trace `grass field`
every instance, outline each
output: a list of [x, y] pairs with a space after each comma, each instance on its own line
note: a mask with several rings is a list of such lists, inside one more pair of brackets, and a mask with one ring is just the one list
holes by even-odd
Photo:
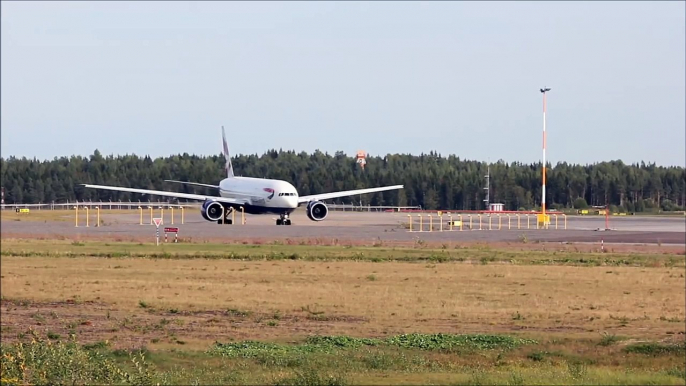
[[[76, 214], [75, 210], [33, 210], [29, 213], [19, 213], [7, 210], [0, 211], [0, 218], [4, 221], [16, 221], [39, 222], [52, 221], [69, 222], [75, 223]], [[140, 210], [115, 210], [103, 209], [99, 211], [101, 223], [108, 221], [110, 215], [140, 215]], [[91, 225], [95, 225], [97, 221], [97, 212], [95, 208], [88, 211], [88, 220]], [[79, 223], [85, 226], [86, 220], [86, 209], [79, 209], [78, 218]], [[149, 210], [143, 210], [143, 221], [149, 221], [150, 217]], [[159, 216], [159, 210], [155, 210], [154, 216]], [[180, 216], [178, 209], [175, 216]]]
[[[62, 240], [2, 240], [2, 383], [41, 382], [41, 377], [54, 382], [105, 383], [364, 384], [686, 384], [685, 356], [686, 274], [683, 254], [593, 253], [566, 251], [518, 251], [480, 247], [444, 248], [405, 248], [298, 245], [181, 244], [156, 247], [143, 244]], [[141, 349], [146, 365], [131, 355]], [[72, 348], [70, 335], [79, 342]]]

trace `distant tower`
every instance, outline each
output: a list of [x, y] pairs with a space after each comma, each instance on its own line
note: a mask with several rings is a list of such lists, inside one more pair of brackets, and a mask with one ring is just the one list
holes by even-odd
[[360, 164], [361, 168], [364, 170], [366, 163], [366, 152], [362, 150], [358, 150], [357, 152], [356, 163], [359, 164]]

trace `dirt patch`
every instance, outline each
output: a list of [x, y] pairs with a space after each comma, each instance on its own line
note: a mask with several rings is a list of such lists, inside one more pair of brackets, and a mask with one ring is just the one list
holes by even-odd
[[347, 333], [357, 330], [359, 325], [369, 322], [366, 318], [348, 315], [340, 315], [317, 318], [302, 311], [284, 315], [269, 313], [242, 313], [226, 310], [186, 311], [173, 312], [166, 310], [143, 310], [133, 312], [96, 302], [78, 302], [74, 301], [37, 303], [19, 300], [2, 300], [0, 307], [2, 314], [2, 343], [30, 340], [32, 331], [48, 337], [65, 338], [74, 333], [82, 344], [94, 344], [107, 341], [109, 346], [116, 349], [126, 349], [168, 344], [183, 346], [191, 344], [191, 348], [206, 349], [213, 341], [259, 340], [286, 340], [318, 334]]

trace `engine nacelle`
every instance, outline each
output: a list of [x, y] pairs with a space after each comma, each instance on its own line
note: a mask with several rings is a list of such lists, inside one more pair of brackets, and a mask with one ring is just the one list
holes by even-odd
[[202, 217], [209, 221], [215, 222], [221, 219], [224, 211], [222, 208], [222, 204], [218, 202], [214, 201], [205, 201], [201, 207], [201, 211]]
[[307, 215], [311, 220], [316, 221], [322, 221], [327, 217], [328, 213], [328, 207], [323, 203], [319, 201], [313, 201], [308, 204], [306, 210]]

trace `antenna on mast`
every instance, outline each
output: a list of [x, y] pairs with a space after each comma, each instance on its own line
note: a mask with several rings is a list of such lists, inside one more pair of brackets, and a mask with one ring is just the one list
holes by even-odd
[[487, 166], [487, 173], [485, 177], [486, 181], [486, 185], [485, 185], [484, 189], [486, 192], [486, 198], [483, 200], [485, 203], [486, 210], [489, 210], [490, 198], [490, 157]]

